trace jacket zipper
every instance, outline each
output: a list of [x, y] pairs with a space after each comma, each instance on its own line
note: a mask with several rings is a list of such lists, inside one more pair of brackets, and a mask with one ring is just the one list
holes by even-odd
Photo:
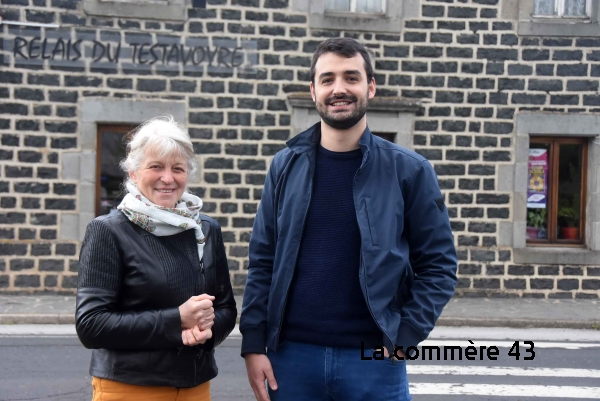
[[[298, 250], [296, 253], [296, 259], [294, 264], [292, 268], [292, 278], [289, 283], [286, 289], [284, 303], [279, 315], [279, 322], [280, 322], [275, 346], [279, 345], [279, 340], [281, 332], [283, 321], [283, 316], [287, 302], [289, 291], [295, 270], [300, 245], [301, 241], [299, 241]], [[309, 160], [309, 169], [311, 173], [311, 178], [309, 190], [309, 199], [305, 214], [303, 220], [301, 234], [303, 233], [312, 197], [312, 190], [314, 175], [313, 177], [314, 172], [312, 170], [310, 158], [306, 155]]]
[[197, 379], [197, 354], [193, 356], [194, 364], [194, 381], [198, 380]]
[[[366, 274], [366, 267], [363, 260], [362, 254], [363, 250], [362, 249], [363, 237], [362, 233], [359, 228], [359, 232], [361, 237], [361, 247], [360, 266], [359, 270], [362, 271], [363, 277], [365, 296], [365, 300], [369, 311], [372, 318], [381, 332], [386, 336], [395, 347], [395, 341], [391, 341], [391, 340], [387, 334], [382, 328], [378, 321], [374, 316], [372, 309], [369, 302], [368, 290]], [[354, 177], [353, 184], [353, 194], [355, 187], [356, 183], [356, 179], [361, 170], [362, 164], [357, 171]], [[355, 212], [358, 216], [356, 203], [355, 201]], [[360, 272], [359, 274], [359, 282], [360, 280]]]
[[201, 261], [200, 264], [201, 271], [202, 277], [202, 293], [206, 293], [206, 282], [205, 269], [203, 261]]
[[[197, 367], [198, 357], [199, 347], [197, 344], [194, 348], [195, 353], [194, 353], [193, 357], [194, 365], [194, 381], [198, 380], [197, 379]], [[202, 294], [206, 293], [206, 284], [205, 269], [203, 260], [201, 260], [200, 263], [201, 272], [202, 276]]]
[[[202, 292], [200, 293], [206, 293], [206, 283], [205, 268], [203, 260], [203, 258], [200, 262], [200, 268], [202, 276]], [[197, 344], [195, 347], [194, 345], [194, 350], [195, 352], [193, 356], [194, 372], [194, 381], [198, 380], [197, 379], [197, 367], [198, 357], [197, 357], [199, 348]]]

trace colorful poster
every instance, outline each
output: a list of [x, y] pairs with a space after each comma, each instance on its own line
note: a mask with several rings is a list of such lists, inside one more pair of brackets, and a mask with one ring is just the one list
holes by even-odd
[[545, 149], [529, 149], [528, 174], [528, 179], [527, 208], [547, 208], [548, 183], [548, 151]]

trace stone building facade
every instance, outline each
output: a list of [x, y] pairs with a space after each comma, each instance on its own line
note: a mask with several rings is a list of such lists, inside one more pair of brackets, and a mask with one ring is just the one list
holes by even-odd
[[[535, 0], [385, 0], [380, 15], [328, 12], [324, 0], [180, 0], [115, 2], [95, 0], [0, 0], [2, 16], [0, 58], [0, 293], [73, 292], [77, 284], [78, 253], [86, 224], [96, 215], [99, 124], [135, 124], [155, 115], [172, 114], [189, 128], [201, 168], [190, 189], [204, 199], [206, 213], [218, 219], [223, 228], [235, 292], [243, 292], [247, 269], [247, 245], [269, 162], [287, 140], [319, 119], [307, 94], [311, 56], [320, 40], [341, 35], [355, 38], [372, 50], [378, 92], [367, 116], [372, 130], [427, 157], [435, 167], [448, 207], [460, 261], [457, 293], [467, 296], [557, 298], [597, 298], [600, 294], [600, 108], [600, 30], [597, 1], [593, 1], [588, 20], [537, 19], [531, 16]], [[532, 135], [585, 139], [587, 147], [584, 245], [578, 247], [534, 246], [526, 241], [528, 152]]]

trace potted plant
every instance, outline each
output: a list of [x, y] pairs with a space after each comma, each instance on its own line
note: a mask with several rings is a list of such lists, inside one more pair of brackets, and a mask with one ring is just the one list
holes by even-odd
[[537, 208], [539, 209], [534, 209], [528, 212], [527, 225], [527, 238], [534, 239], [542, 238], [542, 239], [547, 237], [545, 226], [547, 218], [547, 210], [544, 208]]
[[564, 225], [561, 227], [561, 231], [563, 239], [579, 239], [579, 213], [577, 209], [569, 205], [565, 204], [559, 208], [558, 212], [558, 216], [561, 220]]

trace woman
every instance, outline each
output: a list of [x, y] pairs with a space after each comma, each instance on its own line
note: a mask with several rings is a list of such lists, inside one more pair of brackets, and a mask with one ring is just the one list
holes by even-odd
[[169, 117], [153, 119], [143, 124], [134, 134], [128, 145], [128, 156], [120, 164], [128, 175], [126, 186], [128, 193], [115, 211], [108, 215], [98, 217], [89, 224], [81, 247], [77, 297], [76, 327], [79, 338], [85, 347], [93, 349], [90, 371], [94, 390], [93, 401], [134, 400], [210, 401], [210, 380], [217, 375], [213, 349], [225, 339], [234, 327], [237, 314], [220, 227], [215, 220], [199, 213], [202, 206], [201, 199], [185, 191], [189, 176], [196, 170], [193, 147], [188, 134]]

